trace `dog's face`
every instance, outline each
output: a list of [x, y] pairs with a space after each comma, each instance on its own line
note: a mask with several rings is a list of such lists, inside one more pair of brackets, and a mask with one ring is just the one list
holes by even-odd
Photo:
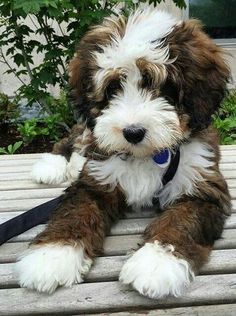
[[109, 153], [118, 152], [125, 152], [138, 157], [148, 156], [164, 148], [174, 146], [193, 133], [203, 129], [209, 125], [211, 116], [218, 107], [224, 95], [229, 74], [228, 69], [222, 58], [220, 49], [202, 32], [201, 27], [197, 21], [177, 22], [168, 14], [147, 5], [144, 9], [140, 8], [129, 17], [117, 17], [106, 19], [103, 24], [90, 30], [81, 41], [77, 54], [70, 64], [70, 82], [78, 109], [79, 113], [87, 122], [88, 126], [92, 128], [98, 146]]

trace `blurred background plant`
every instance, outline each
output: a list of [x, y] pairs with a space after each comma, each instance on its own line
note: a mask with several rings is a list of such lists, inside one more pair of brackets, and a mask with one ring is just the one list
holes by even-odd
[[236, 90], [232, 90], [225, 98], [219, 111], [214, 115], [213, 116], [213, 124], [218, 131], [220, 138], [221, 145], [222, 144], [228, 145], [235, 144], [236, 144]]

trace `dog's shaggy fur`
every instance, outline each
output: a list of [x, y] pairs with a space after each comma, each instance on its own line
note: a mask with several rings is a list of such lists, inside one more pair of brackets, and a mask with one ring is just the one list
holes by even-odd
[[[170, 294], [176, 296], [180, 295], [206, 261], [214, 243], [221, 235], [225, 219], [230, 213], [230, 198], [226, 184], [219, 170], [219, 152], [217, 136], [210, 126], [211, 116], [219, 106], [225, 94], [229, 71], [223, 59], [221, 50], [202, 30], [200, 23], [194, 20], [178, 22], [171, 16], [150, 6], [139, 8], [127, 18], [123, 16], [106, 18], [101, 25], [92, 28], [81, 41], [76, 55], [69, 65], [70, 83], [75, 104], [81, 123], [74, 128], [70, 137], [55, 145], [53, 154], [48, 154], [34, 167], [33, 176], [38, 181], [55, 184], [68, 179], [74, 183], [66, 190], [64, 198], [44, 232], [37, 236], [31, 245], [29, 251], [17, 264], [21, 286], [51, 293], [59, 285], [69, 286], [76, 282], [81, 282], [83, 276], [89, 269], [93, 258], [102, 252], [104, 238], [114, 220], [128, 207], [139, 207], [152, 206], [153, 198], [158, 199], [163, 213], [148, 226], [143, 235], [143, 243], [137, 251], [125, 264], [120, 274], [120, 280], [126, 284], [130, 284], [142, 294], [154, 298], [160, 298]], [[180, 149], [180, 163], [174, 178], [163, 187], [162, 178], [168, 166], [161, 167], [152, 160], [153, 154], [167, 148], [171, 150], [178, 145]]]

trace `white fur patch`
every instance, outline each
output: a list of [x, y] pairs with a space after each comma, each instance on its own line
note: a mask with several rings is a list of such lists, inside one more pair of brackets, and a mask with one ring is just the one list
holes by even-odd
[[180, 160], [178, 169], [176, 174], [172, 181], [167, 184], [159, 195], [160, 204], [163, 206], [168, 204], [185, 194], [189, 196], [193, 195], [198, 189], [201, 184], [201, 182], [205, 180], [202, 174], [209, 174], [213, 172], [210, 168], [214, 165], [214, 162], [210, 159], [214, 157], [214, 153], [212, 152], [210, 146], [197, 140], [193, 140], [189, 143], [181, 145], [180, 150]]
[[41, 292], [53, 293], [58, 286], [70, 286], [74, 283], [79, 283], [83, 281], [82, 276], [89, 271], [92, 261], [91, 259], [85, 257], [83, 247], [77, 248], [68, 245], [48, 244], [47, 245], [36, 247], [29, 250], [24, 254], [16, 264], [16, 272], [19, 278], [19, 283], [21, 287], [25, 287], [29, 289], [34, 289]]
[[67, 166], [66, 176], [67, 176], [68, 181], [73, 182], [79, 179], [79, 175], [87, 159], [76, 152], [73, 152], [70, 158], [70, 160]]
[[88, 162], [87, 166], [89, 170], [89, 174], [92, 176], [102, 184], [110, 184], [113, 189], [118, 183], [124, 191], [128, 204], [136, 207], [152, 205], [152, 199], [156, 191], [162, 188], [161, 178], [167, 167], [163, 168], [159, 167], [150, 157], [143, 159], [133, 158], [129, 156], [127, 160], [123, 160], [118, 156], [113, 156], [105, 161], [98, 161], [92, 160]]
[[168, 166], [162, 168], [153, 161], [152, 157], [142, 158], [128, 157], [127, 160], [123, 160], [118, 156], [113, 156], [107, 160], [103, 161], [98, 161], [92, 160], [88, 162], [89, 173], [102, 184], [110, 184], [112, 189], [119, 184], [125, 193], [128, 204], [136, 207], [152, 205], [152, 199], [154, 196], [159, 198], [161, 206], [164, 206], [171, 203], [182, 195], [191, 195], [197, 191], [197, 187], [204, 179], [201, 173], [205, 174], [213, 172], [209, 169], [215, 162], [208, 160], [214, 156], [209, 146], [194, 139], [191, 143], [181, 145], [180, 150], [180, 163], [176, 174], [173, 179], [163, 189], [162, 178]]
[[174, 251], [174, 247], [170, 245], [163, 247], [156, 241], [153, 243], [147, 243], [137, 251], [134, 254], [124, 265], [120, 274], [120, 281], [125, 284], [129, 284], [141, 294], [155, 299], [164, 297], [169, 295], [176, 296], [181, 295], [194, 277], [194, 274], [189, 264], [186, 260], [175, 257], [172, 253]]
[[124, 67], [128, 67], [133, 64], [135, 60], [142, 57], [151, 62], [158, 64], [163, 64], [168, 61], [169, 55], [168, 47], [163, 45], [162, 39], [168, 35], [176, 24], [176, 20], [168, 13], [157, 9], [150, 5], [151, 6], [140, 7], [132, 14], [129, 16], [126, 27], [124, 36], [121, 36], [119, 33], [113, 34], [112, 40], [110, 44], [106, 46], [102, 46], [103, 52], [96, 52], [94, 53], [96, 61], [99, 67], [104, 69]]
[[58, 184], [62, 183], [67, 180], [66, 179], [67, 160], [64, 156], [47, 153], [43, 154], [41, 159], [35, 163], [32, 169], [31, 174], [33, 180], [38, 183], [53, 184]]

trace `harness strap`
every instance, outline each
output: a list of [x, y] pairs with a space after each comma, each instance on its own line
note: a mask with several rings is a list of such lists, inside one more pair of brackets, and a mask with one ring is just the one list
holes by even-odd
[[175, 152], [171, 152], [171, 157], [169, 166], [162, 179], [162, 182], [163, 186], [164, 186], [173, 179], [177, 171], [179, 165], [180, 157], [180, 152], [179, 147], [178, 147]]

